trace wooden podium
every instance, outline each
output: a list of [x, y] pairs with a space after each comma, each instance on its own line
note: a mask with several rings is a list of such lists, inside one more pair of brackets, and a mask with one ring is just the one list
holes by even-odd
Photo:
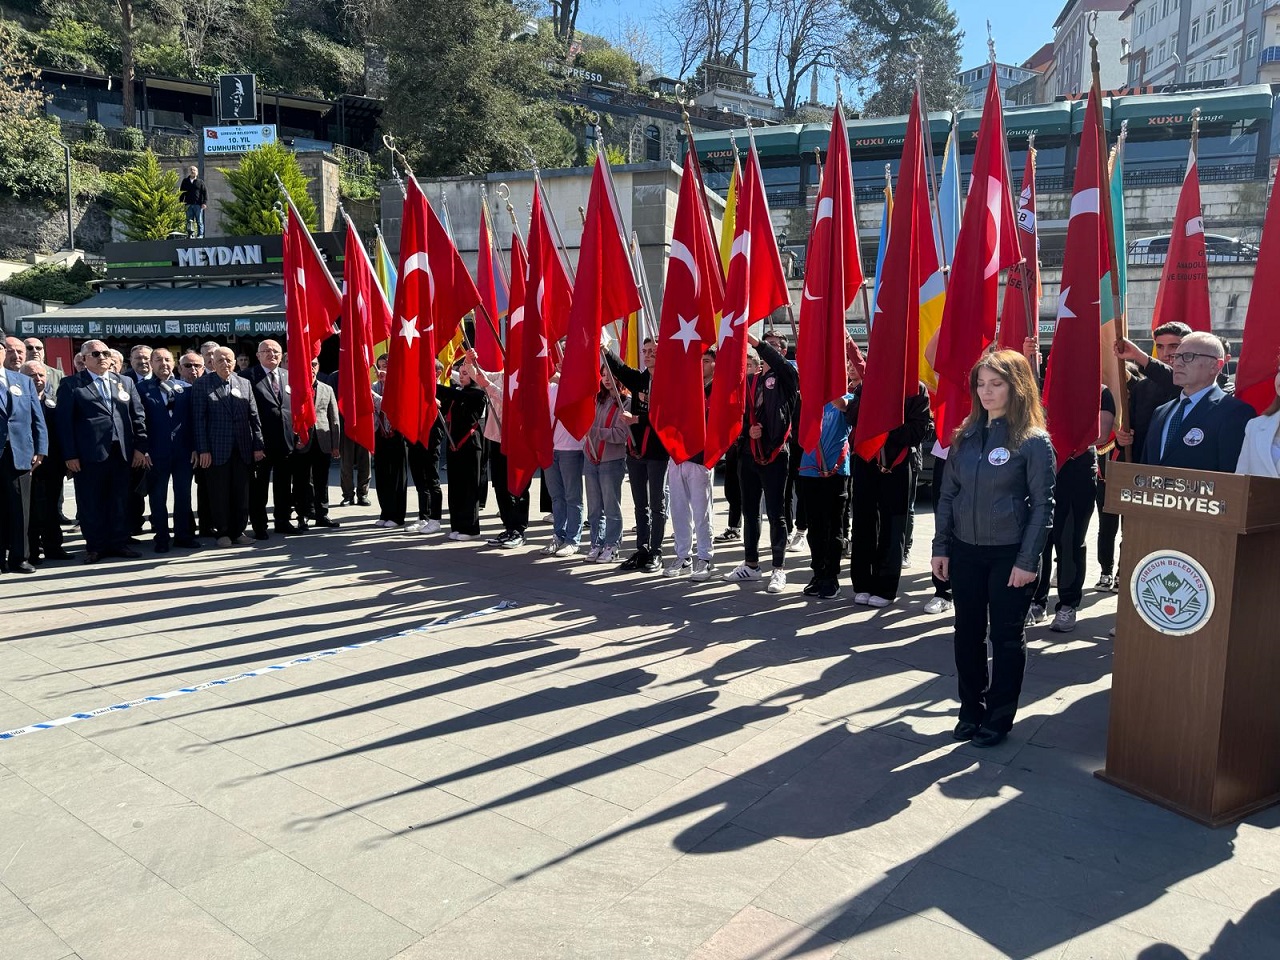
[[1230, 823], [1280, 799], [1280, 480], [1114, 462], [1108, 465], [1106, 509], [1124, 518], [1106, 765], [1098, 777], [1207, 825]]

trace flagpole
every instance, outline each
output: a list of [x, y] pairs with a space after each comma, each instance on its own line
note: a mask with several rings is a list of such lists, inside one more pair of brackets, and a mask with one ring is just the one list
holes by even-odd
[[[791, 301], [790, 291], [788, 288], [786, 309], [794, 341], [798, 343], [798, 327], [793, 307]], [[751, 124], [750, 116], [746, 116], [746, 126], [751, 152], [759, 157], [754, 139], [754, 130]], [[768, 207], [767, 194], [762, 197], [766, 210]], [[752, 322], [748, 317], [748, 329]], [[756, 168], [758, 172], [760, 168], [757, 161]], [[769, 227], [772, 231], [772, 221]], [[765, 318], [761, 318], [762, 323]]]
[[[854, 243], [859, 263], [859, 269], [862, 269], [862, 261], [856, 193], [856, 186], [853, 182], [852, 169], [850, 169], [850, 177], [852, 212], [854, 231]], [[868, 282], [864, 274], [860, 289], [860, 293], [868, 324], [868, 332], [872, 321], [870, 297], [868, 290]], [[840, 115], [841, 126], [845, 128], [847, 137], [847, 126], [843, 112], [843, 95], [838, 75], [836, 81], [836, 109]], [[815, 147], [815, 153], [820, 161], [820, 148]], [[851, 339], [846, 326], [846, 336]], [[820, 180], [819, 187], [820, 192], [822, 184]]]
[[705, 182], [702, 176], [700, 163], [696, 158], [696, 145], [689, 115], [686, 108], [682, 106], [682, 119], [688, 143], [687, 149], [694, 152], [695, 159], [694, 166], [698, 179], [699, 195], [702, 201], [706, 218], [707, 228], [710, 233], [712, 227], [712, 219], [710, 206], [706, 194]]
[[[1091, 58], [1092, 88], [1098, 92], [1099, 104], [1096, 120], [1099, 141], [1100, 205], [1108, 250], [1115, 328], [1114, 346], [1118, 350], [1122, 341], [1127, 338], [1127, 319], [1122, 312], [1119, 285], [1118, 252], [1115, 248], [1114, 235], [1114, 220], [1111, 202], [1110, 177], [1107, 170], [1106, 134], [1101, 100], [1100, 67], [1096, 29], [1098, 14], [1093, 11], [1087, 21]], [[1130, 416], [1128, 391], [1122, 388], [1120, 397], [1112, 398], [1116, 401], [1120, 427], [1128, 427]], [[1120, 448], [1120, 458], [1126, 457], [1126, 448]]]
[[937, 234], [934, 245], [939, 248], [944, 290], [949, 287], [950, 265], [944, 243], [941, 242], [944, 231], [939, 203], [935, 155], [933, 149], [929, 115], [924, 87], [922, 59], [917, 53], [915, 70], [916, 90], [920, 103], [920, 119], [922, 127], [922, 138], [927, 160], [927, 186], [930, 191]]
[[[279, 175], [274, 174], [279, 189], [285, 198], [288, 205], [290, 215], [297, 217], [303, 228], [303, 232], [307, 239], [313, 253], [320, 262], [326, 262], [318, 248], [310, 231], [306, 226], [305, 221], [298, 212], [290, 194]], [[326, 269], [325, 273], [328, 279], [333, 292], [340, 297], [341, 292], [330, 271]]]
[[646, 335], [656, 338], [657, 330], [653, 325], [653, 321], [655, 314], [651, 292], [649, 286], [647, 275], [640, 257], [638, 234], [633, 230], [629, 246], [629, 251], [642, 281], [640, 288]]

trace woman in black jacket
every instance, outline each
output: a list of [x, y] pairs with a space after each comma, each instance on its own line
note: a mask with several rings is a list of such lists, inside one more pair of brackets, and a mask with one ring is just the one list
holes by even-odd
[[[932, 565], [934, 576], [953, 585], [955, 611], [955, 652], [961, 707], [953, 737], [987, 747], [1003, 742], [1013, 725], [1025, 667], [1025, 619], [1030, 605], [1042, 553], [1052, 525], [1055, 460], [1034, 375], [1024, 355], [1006, 349], [984, 356], [970, 373], [972, 411], [953, 437], [936, 510]], [[990, 673], [987, 664], [988, 625], [992, 653]]]
[[487, 395], [477, 384], [471, 364], [464, 361], [458, 369], [457, 385], [437, 385], [437, 399], [447, 427], [448, 502], [451, 540], [472, 540], [480, 534], [479, 503], [484, 421], [487, 407]]

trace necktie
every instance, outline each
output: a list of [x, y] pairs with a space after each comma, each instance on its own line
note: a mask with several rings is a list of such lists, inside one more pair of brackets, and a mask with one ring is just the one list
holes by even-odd
[[1190, 398], [1183, 397], [1179, 404], [1175, 409], [1171, 416], [1167, 433], [1166, 432], [1165, 444], [1161, 451], [1162, 457], [1170, 443], [1175, 439], [1179, 432], [1186, 410], [1190, 403]]
[[104, 400], [110, 403], [110, 398], [107, 383], [105, 378], [98, 378], [97, 381], [100, 393]]
[[279, 379], [278, 370], [272, 370], [271, 374], [272, 390], [277, 400], [279, 400], [281, 396], [281, 389]]

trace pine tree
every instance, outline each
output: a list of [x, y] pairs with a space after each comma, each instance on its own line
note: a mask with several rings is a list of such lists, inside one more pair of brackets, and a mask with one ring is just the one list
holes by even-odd
[[916, 58], [919, 54], [927, 103], [929, 110], [944, 110], [957, 106], [960, 92], [956, 77], [960, 67], [960, 46], [963, 36], [956, 15], [945, 0], [845, 0], [852, 22], [840, 66], [867, 94], [863, 113], [872, 116], [905, 115], [909, 110], [916, 83]]
[[157, 240], [166, 238], [169, 233], [183, 230], [185, 223], [185, 211], [178, 194], [178, 173], [173, 170], [163, 171], [155, 154], [149, 149], [121, 174], [108, 176], [108, 196], [129, 240]]
[[277, 142], [265, 144], [242, 155], [238, 167], [234, 169], [218, 168], [227, 180], [233, 195], [230, 201], [219, 201], [222, 215], [222, 227], [228, 236], [242, 236], [280, 234], [283, 226], [273, 206], [283, 199], [276, 177], [280, 178], [309, 229], [316, 230], [317, 210], [307, 191], [310, 179], [303, 174], [295, 155], [282, 145]]

